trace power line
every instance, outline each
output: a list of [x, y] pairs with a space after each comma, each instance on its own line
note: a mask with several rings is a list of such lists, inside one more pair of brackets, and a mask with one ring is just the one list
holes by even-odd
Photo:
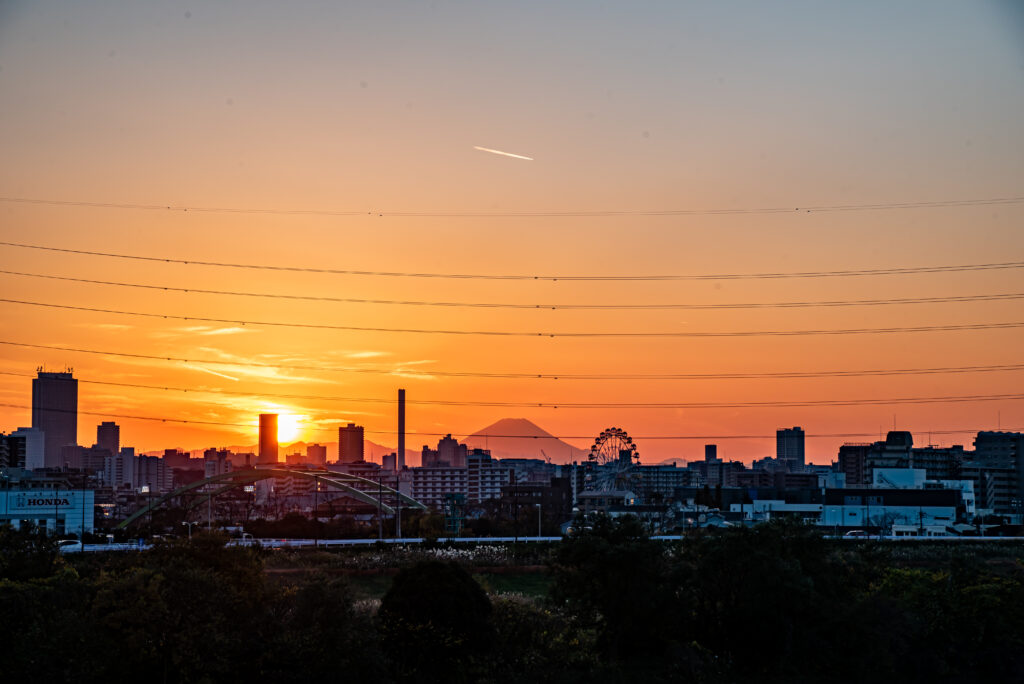
[[[57, 409], [47, 409], [52, 412], [74, 413], [99, 417], [169, 423], [205, 425], [256, 429], [256, 423], [238, 423], [170, 418], [90, 411]], [[469, 437], [479, 437], [532, 440], [553, 438], [561, 440], [572, 439], [594, 440], [595, 435], [507, 435], [497, 434], [477, 435], [464, 432], [438, 432], [406, 431], [406, 435], [442, 437], [453, 434], [465, 434]], [[633, 440], [689, 440], [776, 439], [777, 435], [643, 435], [633, 436]], [[860, 438], [877, 436], [877, 431], [857, 433], [805, 433], [805, 438]], [[934, 435], [967, 434], [977, 432], [977, 428], [960, 428], [941, 430], [927, 430]], [[364, 430], [364, 434], [395, 435], [395, 430]], [[0, 403], [0, 407], [30, 410], [31, 406], [8, 403]], [[324, 433], [335, 433], [337, 428], [313, 428], [312, 431]], [[1022, 428], [1007, 428], [1003, 431], [1019, 432]]]
[[[785, 401], [703, 402], [528, 402], [419, 399], [407, 400], [408, 404], [439, 406], [520, 408], [572, 409], [703, 409], [738, 408], [816, 407], [948, 403], [958, 403], [988, 401], [1008, 401], [1024, 399], [1024, 394], [1001, 394], [997, 395], [979, 395], [924, 397], [815, 400]], [[188, 388], [93, 380], [78, 378], [79, 383], [150, 390], [199, 393], [280, 399], [343, 402], [358, 404], [370, 403], [381, 404], [395, 404], [398, 400], [391, 398], [345, 397], [337, 396], [263, 393], [195, 388]], [[0, 375], [34, 378], [31, 374], [6, 371], [0, 371]]]
[[625, 275], [539, 275], [517, 274], [468, 274], [356, 270], [238, 263], [127, 254], [55, 247], [7, 241], [0, 241], [0, 246], [91, 256], [173, 264], [207, 266], [211, 267], [338, 275], [477, 280], [536, 281], [669, 281], [740, 280], [852, 277], [962, 272], [1014, 269], [1024, 268], [1024, 261], [977, 264], [868, 269], [797, 272], [713, 274]]
[[1024, 293], [1003, 293], [928, 297], [849, 300], [773, 302], [761, 303], [694, 304], [690, 303], [631, 304], [527, 304], [488, 302], [395, 300], [355, 298], [216, 290], [89, 279], [55, 275], [0, 270], [0, 274], [81, 283], [182, 293], [339, 303], [466, 308], [497, 308], [531, 310], [720, 310], [743, 309], [835, 307], [949, 303], [1016, 300], [1024, 298]]
[[99, 202], [17, 197], [0, 197], [0, 202], [50, 206], [183, 212], [284, 215], [345, 216], [468, 218], [544, 218], [577, 217], [656, 216], [675, 216], [779, 214], [924, 209], [1018, 204], [1024, 201], [1024, 197], [1007, 197], [907, 202], [846, 204], [749, 208], [667, 209], [587, 210], [552, 211], [420, 211], [350, 210], [225, 207], [211, 207], [163, 204]]
[[399, 333], [468, 336], [555, 338], [701, 338], [791, 336], [872, 334], [1005, 329], [1024, 327], [1024, 322], [989, 323], [877, 328], [753, 331], [693, 331], [647, 332], [622, 331], [616, 332], [537, 332], [482, 330], [463, 330], [350, 326], [345, 325], [228, 319], [145, 312], [138, 312], [0, 298], [0, 302], [39, 307], [140, 317], [247, 326], [256, 326], [362, 332]]
[[422, 376], [509, 379], [536, 379], [578, 381], [671, 380], [791, 379], [837, 377], [894, 376], [1019, 371], [1024, 370], [1024, 364], [1015, 364], [920, 368], [766, 372], [756, 373], [688, 373], [620, 374], [528, 373], [427, 370], [420, 371], [404, 368], [377, 368], [265, 363], [168, 356], [151, 355], [53, 345], [44, 345], [0, 340], [0, 345], [75, 353], [191, 364], [237, 367], [251, 367], [283, 370], [378, 374], [408, 377]]

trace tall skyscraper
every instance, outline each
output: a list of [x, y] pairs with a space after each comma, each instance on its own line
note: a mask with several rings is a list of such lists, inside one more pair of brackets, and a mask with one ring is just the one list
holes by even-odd
[[778, 461], [787, 465], [790, 472], [801, 472], [805, 464], [805, 434], [802, 428], [797, 426], [790, 429], [777, 429], [777, 442], [776, 457]]
[[61, 449], [67, 445], [77, 445], [77, 381], [70, 371], [55, 373], [45, 372], [40, 368], [32, 386], [32, 427], [40, 429], [44, 435], [44, 467], [58, 468], [62, 466]]
[[115, 423], [111, 421], [104, 421], [97, 428], [97, 435], [96, 444], [99, 448], [108, 450], [112, 456], [118, 455], [120, 450], [119, 430], [119, 426]]
[[278, 431], [278, 414], [260, 414], [259, 419], [259, 451], [257, 459], [257, 465], [274, 465], [279, 462]]
[[339, 428], [338, 463], [352, 463], [359, 462], [364, 460], [364, 428], [351, 423], [347, 425]]

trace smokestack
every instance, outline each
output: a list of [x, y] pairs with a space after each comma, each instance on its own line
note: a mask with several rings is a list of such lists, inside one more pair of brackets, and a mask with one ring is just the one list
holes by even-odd
[[399, 471], [404, 470], [405, 462], [405, 389], [398, 389], [398, 441], [396, 466]]

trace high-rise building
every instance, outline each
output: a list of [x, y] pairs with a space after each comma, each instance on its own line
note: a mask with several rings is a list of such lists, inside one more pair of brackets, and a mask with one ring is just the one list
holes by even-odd
[[307, 463], [322, 466], [326, 464], [327, 456], [327, 447], [319, 444], [312, 444], [307, 445], [306, 456]]
[[150, 494], [160, 494], [172, 491], [174, 482], [173, 469], [167, 466], [161, 457], [144, 455], [136, 458], [134, 463], [135, 467], [135, 473], [132, 479], [139, 489], [147, 488]]
[[837, 470], [845, 474], [846, 485], [850, 487], [863, 486], [868, 485], [867, 458], [873, 447], [872, 443], [846, 443], [839, 447], [837, 466]]
[[111, 455], [118, 455], [120, 450], [119, 427], [116, 423], [110, 421], [104, 421], [97, 428], [97, 435], [96, 444], [99, 448], [108, 450]]
[[32, 384], [32, 427], [40, 429], [44, 435], [44, 467], [57, 468], [62, 467], [61, 450], [65, 446], [77, 444], [77, 381], [73, 376], [71, 371], [54, 373], [39, 370]]
[[137, 487], [135, 480], [137, 473], [135, 450], [131, 447], [124, 447], [116, 454], [104, 458], [103, 482], [107, 486], [117, 489], [127, 487], [133, 489]]
[[777, 429], [777, 442], [776, 457], [778, 461], [787, 465], [790, 472], [801, 472], [805, 464], [805, 434], [802, 428], [797, 426], [789, 429]]
[[20, 427], [6, 438], [8, 450], [6, 467], [32, 469], [42, 468], [44, 463], [45, 445], [45, 436], [40, 429]]
[[353, 423], [348, 423], [347, 426], [339, 427], [338, 460], [339, 463], [354, 463], [364, 461], [364, 430], [363, 426], [358, 426]]
[[233, 465], [230, 458], [231, 452], [225, 449], [219, 449], [212, 448], [204, 451], [204, 477], [208, 478], [225, 474], [233, 470]]
[[467, 466], [467, 446], [460, 443], [449, 434], [439, 440], [437, 449], [433, 450], [425, 445], [422, 450], [421, 461], [421, 467], [433, 467], [438, 466], [463, 468]]
[[1024, 433], [1014, 432], [980, 431], [974, 442], [975, 450], [963, 463], [963, 478], [974, 480], [978, 507], [999, 515], [1018, 513], [1024, 508], [1024, 481]]
[[257, 465], [274, 465], [279, 462], [278, 431], [278, 414], [260, 414], [259, 419], [259, 450], [257, 460]]

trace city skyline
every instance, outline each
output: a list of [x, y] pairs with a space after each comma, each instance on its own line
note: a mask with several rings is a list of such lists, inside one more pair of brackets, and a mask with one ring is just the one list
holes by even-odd
[[281, 441], [327, 442], [347, 422], [365, 426], [367, 439], [395, 447], [395, 388], [408, 388], [407, 446], [413, 450], [445, 433], [463, 437], [502, 418], [525, 418], [581, 449], [610, 425], [635, 435], [643, 461], [700, 460], [705, 440], [717, 442], [720, 457], [748, 462], [774, 452], [776, 428], [801, 425], [809, 463], [833, 459], [843, 441], [869, 441], [896, 427], [945, 445], [966, 443], [977, 430], [1024, 429], [1020, 357], [1024, 271], [1024, 141], [1018, 115], [1024, 108], [1020, 12], [1005, 3], [810, 6], [785, 11], [747, 2], [727, 8], [654, 3], [646, 9], [573, 3], [515, 8], [372, 6], [283, 8], [225, 3], [215, 8], [145, 7], [113, 2], [94, 10], [58, 2], [8, 5], [0, 12], [0, 87], [13, 103], [0, 126], [7, 164], [0, 168], [0, 309], [7, 323], [0, 337], [0, 431], [30, 425], [29, 378], [36, 367], [73, 367], [79, 383], [78, 443], [87, 444], [105, 419], [121, 425], [121, 442], [147, 450], [255, 443], [259, 413], [280, 415]]
[[[390, 447], [365, 439], [365, 427], [350, 422], [337, 426], [337, 441], [304, 439], [295, 431], [294, 416], [262, 412], [258, 417], [256, 441], [252, 445], [223, 443], [183, 448], [185, 453], [225, 450], [243, 453], [250, 450], [254, 465], [284, 463], [287, 458], [301, 454], [285, 454], [283, 450], [312, 447], [325, 452], [332, 446], [337, 456], [334, 464], [364, 462], [364, 444], [369, 446], [366, 462], [382, 463]], [[586, 450], [564, 440], [590, 439], [584, 435], [554, 435], [530, 420], [519, 418], [502, 418], [473, 433], [455, 436], [461, 442], [490, 452], [488, 439], [493, 439], [499, 451], [497, 458], [540, 458], [551, 463], [586, 462]], [[760, 452], [746, 459], [729, 455], [727, 448], [722, 451], [724, 458], [718, 459], [718, 441], [737, 439], [768, 439], [754, 436], [739, 437], [716, 435], [639, 437], [646, 440], [702, 441], [703, 457], [690, 452], [659, 461], [649, 458], [640, 461], [647, 464], [689, 462], [705, 460], [753, 462], [766, 457], [776, 458], [798, 473], [805, 465], [836, 465], [831, 454], [810, 452], [818, 458], [807, 458], [806, 444], [807, 434], [800, 425], [791, 428], [781, 427], [776, 430], [774, 452]], [[52, 434], [62, 435], [67, 431], [66, 424], [78, 424], [78, 408], [61, 408], [56, 406], [68, 403], [66, 388], [70, 388], [74, 405], [77, 401], [77, 379], [70, 368], [58, 373], [45, 372], [40, 366], [33, 382], [33, 405], [38, 413], [56, 416], [49, 419]], [[410, 435], [426, 449], [439, 436], [439, 443], [452, 440], [453, 433], [404, 433], [405, 389], [398, 389], [396, 417], [400, 432], [395, 437], [396, 444], [407, 443]], [[95, 426], [96, 441], [92, 446], [116, 454], [119, 450], [121, 426], [112, 421], [104, 421]], [[843, 435], [809, 435], [816, 438], [844, 439], [842, 446], [860, 446], [871, 443], [874, 435], [870, 433], [851, 433]], [[143, 454], [181, 453], [182, 446], [162, 446], [156, 450], [130, 448]], [[980, 434], [985, 429], [942, 432], [941, 436]], [[942, 445], [933, 440], [934, 433], [928, 432], [926, 446], [945, 448], [955, 444]], [[47, 427], [33, 420], [33, 429], [47, 435]], [[131, 421], [148, 420], [137, 416], [111, 416]], [[59, 380], [60, 386], [56, 392], [46, 386]], [[913, 434], [913, 430], [897, 430], [895, 424], [891, 430], [904, 434]], [[418, 448], [406, 449], [405, 456], [419, 453]], [[877, 438], [882, 441], [883, 431], [880, 426]], [[963, 446], [968, 440], [960, 440], [954, 445]], [[38, 387], [47, 387], [48, 392], [39, 392]], [[89, 446], [86, 439], [79, 447]], [[996, 432], [1004, 432], [1000, 424]], [[399, 450], [393, 447], [392, 456]]]

